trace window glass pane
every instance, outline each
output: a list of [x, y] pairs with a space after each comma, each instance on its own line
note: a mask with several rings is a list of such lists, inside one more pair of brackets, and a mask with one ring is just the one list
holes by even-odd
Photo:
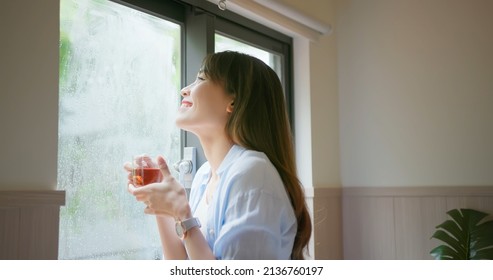
[[181, 150], [180, 130], [174, 124], [175, 114], [180, 102], [180, 26], [165, 20], [107, 0], [61, 0], [59, 128], [58, 189], [66, 190], [66, 204], [61, 210], [59, 259], [151, 259], [161, 257], [161, 249], [154, 216], [143, 214], [144, 205], [127, 192], [127, 179], [122, 163], [131, 160], [132, 154], [147, 153], [164, 155], [169, 163], [179, 161]]
[[224, 36], [220, 34], [216, 33], [215, 36], [215, 52], [219, 52], [228, 50], [237, 51], [243, 53], [248, 54], [257, 58], [261, 60], [272, 68], [278, 75], [282, 82], [283, 81], [283, 77], [281, 60], [281, 56], [264, 50], [231, 38]]

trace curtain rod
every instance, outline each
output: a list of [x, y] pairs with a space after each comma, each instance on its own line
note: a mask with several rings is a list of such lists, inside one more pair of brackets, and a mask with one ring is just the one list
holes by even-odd
[[321, 22], [313, 18], [308, 16], [293, 8], [281, 3], [276, 0], [206, 0], [218, 5], [221, 10], [226, 9], [279, 31], [290, 35], [301, 36], [313, 41], [318, 41], [319, 37], [330, 34], [332, 30], [330, 25]]

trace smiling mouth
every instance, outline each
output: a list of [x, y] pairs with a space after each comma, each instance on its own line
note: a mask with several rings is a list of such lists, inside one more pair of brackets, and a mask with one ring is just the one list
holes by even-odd
[[192, 107], [192, 103], [188, 102], [182, 102], [181, 105], [181, 107]]

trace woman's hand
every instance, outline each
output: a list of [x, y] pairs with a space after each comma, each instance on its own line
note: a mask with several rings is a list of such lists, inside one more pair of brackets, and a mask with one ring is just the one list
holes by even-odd
[[[159, 215], [167, 215], [179, 220], [184, 220], [191, 217], [191, 212], [184, 187], [171, 175], [168, 165], [162, 156], [157, 156], [157, 163], [161, 171], [163, 179], [158, 183], [154, 183], [139, 187], [135, 187], [131, 179], [131, 174], [129, 174], [129, 181], [128, 188], [129, 192], [135, 196], [138, 201], [144, 202], [147, 206], [144, 211], [146, 214]], [[129, 172], [129, 164], [125, 164], [125, 169]], [[146, 164], [156, 166], [151, 160], [151, 163]]]

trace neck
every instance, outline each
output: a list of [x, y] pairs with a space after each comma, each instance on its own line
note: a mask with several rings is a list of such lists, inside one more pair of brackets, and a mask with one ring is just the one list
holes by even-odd
[[231, 148], [235, 144], [229, 138], [225, 137], [199, 137], [205, 156], [209, 163], [211, 168], [212, 175], [216, 177], [216, 172], [218, 168]]

